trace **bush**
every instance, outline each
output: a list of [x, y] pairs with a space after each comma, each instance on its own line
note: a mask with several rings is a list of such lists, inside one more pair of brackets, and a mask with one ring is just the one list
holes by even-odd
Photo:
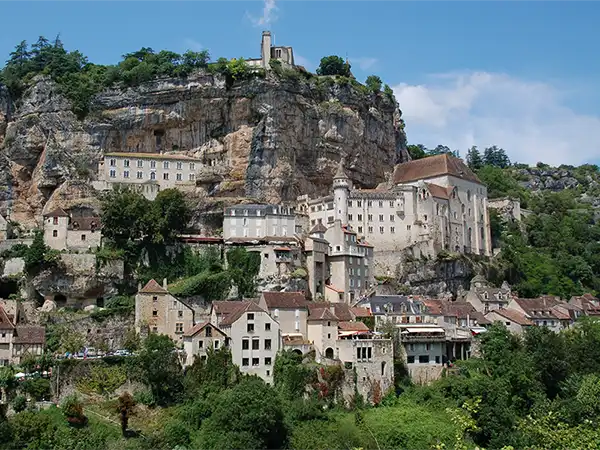
[[35, 378], [31, 379], [28, 379], [22, 382], [21, 387], [22, 391], [26, 393], [31, 396], [34, 400], [39, 401], [46, 400], [50, 398], [51, 392], [50, 380], [43, 378]]
[[371, 75], [366, 78], [365, 84], [370, 91], [374, 93], [379, 93], [381, 90], [382, 86], [382, 82], [381, 78], [375, 75]]
[[18, 395], [13, 399], [12, 404], [13, 410], [17, 413], [21, 412], [25, 410], [27, 406], [27, 401], [24, 395]]
[[323, 57], [317, 70], [317, 75], [337, 75], [347, 77], [351, 76], [350, 70], [351, 66], [347, 63], [339, 56], [331, 55], [332, 56]]
[[134, 399], [135, 403], [144, 405], [149, 407], [153, 407], [157, 404], [152, 393], [150, 389], [142, 390], [134, 392]]
[[65, 398], [61, 404], [61, 408], [65, 417], [66, 417], [68, 423], [73, 426], [81, 426], [87, 424], [87, 417], [85, 417], [83, 410], [83, 405], [80, 399], [76, 394], [72, 394]]

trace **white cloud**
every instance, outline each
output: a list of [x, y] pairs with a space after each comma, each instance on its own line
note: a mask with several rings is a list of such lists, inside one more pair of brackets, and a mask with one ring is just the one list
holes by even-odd
[[576, 165], [600, 161], [600, 117], [578, 113], [564, 104], [568, 93], [548, 83], [526, 81], [498, 73], [472, 72], [444, 74], [429, 77], [428, 82], [420, 85], [410, 85], [402, 83], [393, 87], [397, 99], [403, 112], [409, 143], [421, 143], [431, 148], [441, 144], [460, 150], [462, 156], [470, 146], [476, 145], [481, 149], [495, 144], [505, 149], [513, 161], [532, 164], [542, 161], [553, 165], [566, 164]]
[[185, 38], [184, 40], [184, 44], [186, 48], [186, 50], [190, 50], [198, 52], [204, 50], [204, 48], [201, 43], [191, 38]]
[[248, 16], [254, 25], [258, 27], [259, 26], [268, 25], [276, 21], [277, 18], [275, 14], [277, 8], [275, 0], [264, 0], [262, 16], [257, 18], [252, 15], [248, 14]]
[[350, 57], [349, 60], [351, 65], [356, 66], [358, 66], [361, 70], [365, 71], [368, 70], [377, 64], [378, 60], [376, 58], [368, 57]]

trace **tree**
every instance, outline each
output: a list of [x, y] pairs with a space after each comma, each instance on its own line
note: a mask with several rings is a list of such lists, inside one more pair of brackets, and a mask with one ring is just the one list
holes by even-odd
[[153, 237], [152, 239], [154, 243], [166, 243], [171, 242], [186, 229], [188, 223], [191, 218], [191, 212], [185, 201], [185, 199], [181, 191], [173, 188], [160, 191], [152, 203], [152, 211]]
[[216, 351], [211, 348], [207, 350], [207, 359], [194, 358], [193, 364], [187, 368], [184, 382], [186, 397], [193, 399], [196, 398], [204, 398], [211, 394], [216, 394], [224, 390], [231, 388], [239, 383], [241, 377], [241, 373], [238, 367], [233, 363], [230, 350], [226, 347], [222, 347]]
[[239, 298], [250, 297], [254, 295], [256, 288], [256, 278], [259, 272], [261, 260], [260, 253], [247, 251], [244, 247], [238, 247], [228, 250], [227, 254], [228, 270], [235, 285], [237, 286]]
[[182, 370], [173, 341], [165, 335], [150, 334], [143, 344], [142, 350], [137, 358], [137, 367], [139, 371], [138, 375], [139, 379], [150, 387], [154, 398], [159, 405], [167, 405], [177, 400], [182, 390]]
[[61, 408], [65, 417], [70, 425], [76, 426], [87, 425], [87, 417], [84, 415], [82, 402], [76, 394], [71, 394], [65, 398], [61, 404]]
[[481, 155], [476, 146], [472, 146], [467, 153], [466, 160], [467, 164], [472, 170], [476, 171], [483, 167], [483, 159]]
[[119, 396], [118, 403], [118, 407], [117, 407], [120, 417], [122, 435], [125, 437], [128, 425], [129, 418], [135, 413], [135, 402], [133, 398], [129, 392], [125, 392]]
[[129, 189], [115, 189], [110, 191], [104, 195], [101, 201], [103, 231], [103, 237], [112, 242], [119, 248], [126, 249], [137, 241], [145, 238], [149, 235], [153, 235], [152, 230], [152, 215], [153, 209], [150, 201], [137, 192]]
[[322, 58], [316, 72], [319, 75], [325, 76], [326, 75], [336, 75], [348, 77], [351, 75], [350, 69], [352, 67], [340, 57], [335, 55], [331, 55]]
[[382, 82], [381, 78], [375, 75], [371, 75], [366, 78], [365, 85], [374, 93], [379, 93], [381, 90], [382, 86]]
[[10, 57], [6, 64], [11, 65], [22, 67], [27, 63], [30, 57], [30, 54], [28, 50], [28, 46], [27, 41], [23, 40], [16, 46], [14, 51], [10, 53]]
[[25, 269], [29, 274], [33, 275], [37, 274], [46, 261], [47, 254], [51, 254], [48, 246], [44, 242], [43, 232], [40, 230], [35, 230], [33, 241], [25, 254], [24, 259]]
[[426, 147], [425, 146], [421, 144], [416, 144], [418, 145], [409, 145], [407, 146], [407, 150], [412, 160], [416, 160], [421, 159], [427, 156], [428, 151]]
[[494, 146], [486, 148], [484, 151], [483, 160], [484, 165], [490, 165], [495, 167], [504, 168], [509, 167], [511, 163], [510, 160], [506, 154], [505, 150], [494, 145]]
[[248, 377], [232, 389], [222, 392], [216, 400], [214, 410], [211, 416], [203, 422], [200, 432], [200, 437], [205, 449], [234, 449], [241, 448], [264, 449], [278, 449], [283, 448], [287, 441], [287, 431], [280, 402], [274, 390], [257, 377]]

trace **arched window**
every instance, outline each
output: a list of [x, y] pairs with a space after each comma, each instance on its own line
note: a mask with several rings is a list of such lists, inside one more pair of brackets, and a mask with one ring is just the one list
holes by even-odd
[[471, 201], [471, 192], [469, 189], [467, 192], [467, 197], [468, 201]]

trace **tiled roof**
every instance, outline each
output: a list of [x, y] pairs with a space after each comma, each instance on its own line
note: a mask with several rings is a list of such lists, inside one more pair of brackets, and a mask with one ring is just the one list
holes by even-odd
[[230, 326], [243, 316], [244, 313], [253, 312], [263, 312], [269, 314], [262, 309], [259, 305], [252, 301], [246, 301], [242, 302], [241, 306], [232, 313], [227, 315], [221, 322], [218, 326]]
[[327, 229], [321, 222], [319, 222], [310, 230], [309, 234], [318, 233], [324, 233], [328, 230]]
[[15, 328], [12, 322], [4, 309], [0, 305], [0, 329], [3, 330], [12, 330]]
[[251, 243], [255, 242], [260, 243], [293, 243], [298, 241], [295, 237], [273, 236], [267, 236], [265, 237], [232, 237], [225, 239], [225, 242], [238, 243]]
[[44, 214], [44, 217], [69, 217], [69, 216], [62, 208], [58, 208], [48, 213]]
[[495, 313], [505, 318], [522, 326], [530, 326], [534, 325], [525, 315], [520, 312], [516, 310], [505, 308], [496, 309], [487, 314]]
[[14, 344], [45, 344], [45, 328], [41, 326], [20, 326], [20, 325], [16, 327], [16, 332], [13, 341]]
[[148, 294], [152, 293], [165, 294], [169, 292], [161, 286], [153, 279], [152, 279], [138, 292], [141, 293], [148, 293]]
[[432, 196], [438, 198], [444, 199], [448, 199], [449, 197], [448, 193], [447, 188], [431, 183], [425, 183], [427, 186]]
[[427, 312], [430, 314], [435, 315], [442, 315], [442, 304], [443, 300], [433, 299], [425, 299], [427, 300], [423, 300], [423, 302], [427, 308]]
[[557, 319], [562, 320], [569, 320], [571, 319], [570, 315], [566, 312], [561, 310], [561, 308], [559, 308], [563, 305], [558, 305], [552, 308], [551, 307], [551, 311]]
[[171, 154], [151, 153], [124, 152], [123, 152], [113, 152], [109, 153], [105, 153], [104, 157], [130, 158], [146, 159], [169, 160], [180, 160], [194, 162], [201, 162], [201, 160], [184, 155]]
[[356, 317], [367, 317], [372, 316], [372, 315], [371, 311], [367, 308], [363, 307], [351, 307], [350, 310], [352, 314]]
[[183, 337], [192, 337], [205, 328], [207, 325], [211, 327], [219, 333], [225, 336], [225, 333], [223, 332], [218, 328], [214, 325], [209, 322], [205, 322], [197, 324], [196, 325], [184, 333]]
[[[516, 298], [515, 301], [525, 312], [529, 317], [537, 317], [541, 318], [548, 317], [554, 317], [552, 309], [555, 306], [563, 302], [553, 297], [547, 296], [542, 296], [542, 297], [530, 299]], [[551, 314], [546, 316], [539, 314], [541, 312], [547, 312]]]
[[261, 293], [265, 300], [266, 304], [269, 309], [273, 308], [284, 309], [291, 309], [306, 308], [308, 303], [305, 297], [305, 294], [301, 292], [272, 292], [266, 291]]
[[313, 310], [334, 307], [334, 313], [337, 318], [341, 321], [352, 321], [355, 317], [351, 310], [350, 306], [344, 303], [313, 302], [308, 302], [309, 314], [313, 314]]
[[335, 314], [331, 312], [330, 308], [312, 308], [308, 317], [308, 320], [327, 320], [336, 321], [340, 320], [335, 316]]
[[339, 330], [344, 331], [353, 331], [366, 332], [370, 331], [366, 324], [362, 322], [358, 321], [354, 322], [346, 321], [341, 321], [343, 322], [339, 322], [338, 326]]
[[100, 217], [73, 217], [68, 227], [69, 230], [76, 230], [87, 231], [96, 230], [101, 228], [101, 221]]
[[393, 181], [398, 184], [441, 176], [445, 175], [449, 175], [476, 183], [482, 184], [478, 178], [468, 167], [463, 161], [449, 154], [442, 154], [400, 164], [395, 167]]

